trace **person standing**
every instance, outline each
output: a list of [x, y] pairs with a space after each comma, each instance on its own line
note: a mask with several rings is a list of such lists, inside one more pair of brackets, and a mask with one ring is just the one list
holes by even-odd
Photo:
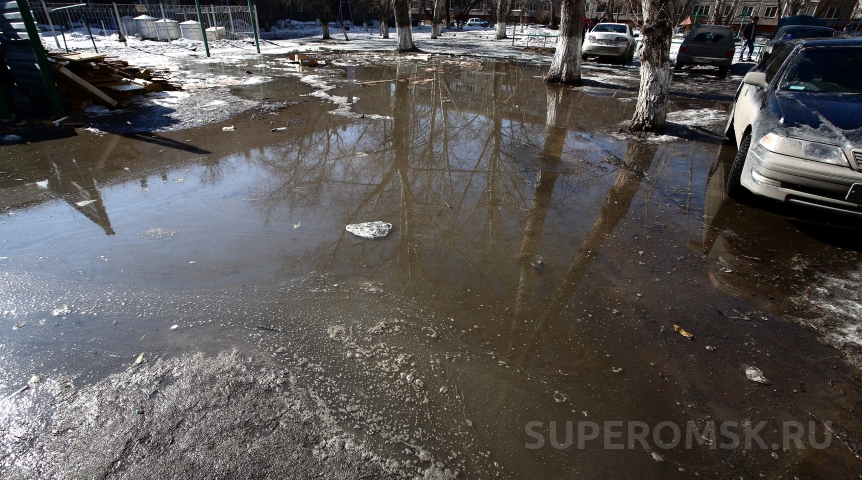
[[756, 33], [756, 27], [759, 20], [759, 16], [753, 16], [750, 23], [746, 24], [743, 28], [742, 32], [743, 44], [740, 54], [739, 60], [742, 61], [744, 52], [748, 47], [748, 55], [746, 61], [751, 61], [754, 48], [754, 44]]

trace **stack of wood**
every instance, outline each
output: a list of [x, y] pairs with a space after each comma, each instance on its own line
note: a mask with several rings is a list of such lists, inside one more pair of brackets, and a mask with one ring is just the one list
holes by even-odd
[[65, 54], [50, 54], [49, 58], [54, 64], [53, 68], [58, 82], [58, 89], [69, 97], [74, 97], [78, 92], [110, 108], [118, 106], [119, 102], [132, 94], [168, 90], [181, 90], [180, 86], [172, 83], [165, 77], [155, 75], [147, 69], [132, 67], [126, 62], [103, 54], [89, 53], [67, 53]]

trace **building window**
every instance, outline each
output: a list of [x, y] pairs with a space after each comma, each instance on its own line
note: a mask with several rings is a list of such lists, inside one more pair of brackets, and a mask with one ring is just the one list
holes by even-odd
[[765, 8], [764, 15], [765, 18], [775, 18], [777, 11], [778, 7], [776, 6], [770, 6]]
[[822, 18], [827, 19], [836, 19], [840, 16], [841, 12], [841, 8], [839, 7], [830, 7], [828, 8], [827, 8]]
[[709, 5], [697, 5], [694, 10], [694, 15], [699, 16], [707, 16], [709, 15], [710, 7]]
[[754, 10], [754, 6], [748, 5], [750, 6], [744, 6], [742, 10], [741, 15], [744, 17], [750, 17], [754, 15], [755, 14]]
[[723, 16], [723, 17], [727, 17], [731, 15], [733, 10], [734, 5], [725, 5]]

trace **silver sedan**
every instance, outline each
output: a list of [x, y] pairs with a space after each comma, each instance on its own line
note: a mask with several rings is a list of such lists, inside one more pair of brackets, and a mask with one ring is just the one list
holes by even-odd
[[738, 145], [738, 153], [731, 168], [726, 192], [733, 198], [744, 199], [753, 194], [784, 202], [825, 210], [862, 216], [862, 91], [862, 39], [792, 41], [782, 45], [746, 75], [739, 89], [726, 133]]
[[631, 61], [635, 55], [636, 45], [635, 37], [629, 25], [620, 23], [599, 23], [588, 34], [582, 46], [581, 56], [584, 61], [589, 56], [613, 57], [626, 62]]

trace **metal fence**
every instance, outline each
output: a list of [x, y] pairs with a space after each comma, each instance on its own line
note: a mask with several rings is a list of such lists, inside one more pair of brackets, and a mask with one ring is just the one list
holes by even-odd
[[[196, 5], [130, 4], [99, 4], [47, 3], [43, 1], [31, 0], [30, 4], [37, 25], [44, 33], [53, 32], [55, 40], [62, 32], [88, 28], [93, 36], [108, 36], [119, 32], [128, 37], [137, 35], [158, 40], [168, 40], [172, 38], [163, 38], [150, 36], [145, 32], [140, 32], [134, 18], [145, 15], [159, 19], [173, 20], [180, 23], [188, 21], [201, 22], [205, 28], [220, 27], [224, 29], [212, 37], [208, 34], [210, 40], [223, 37], [229, 39], [240, 39], [255, 38], [254, 26], [258, 23], [252, 21], [252, 15], [257, 16], [256, 7], [251, 11], [246, 6], [225, 6], [201, 5], [203, 19], [199, 18]], [[200, 40], [201, 35], [198, 28], [197, 34], [190, 38]]]

